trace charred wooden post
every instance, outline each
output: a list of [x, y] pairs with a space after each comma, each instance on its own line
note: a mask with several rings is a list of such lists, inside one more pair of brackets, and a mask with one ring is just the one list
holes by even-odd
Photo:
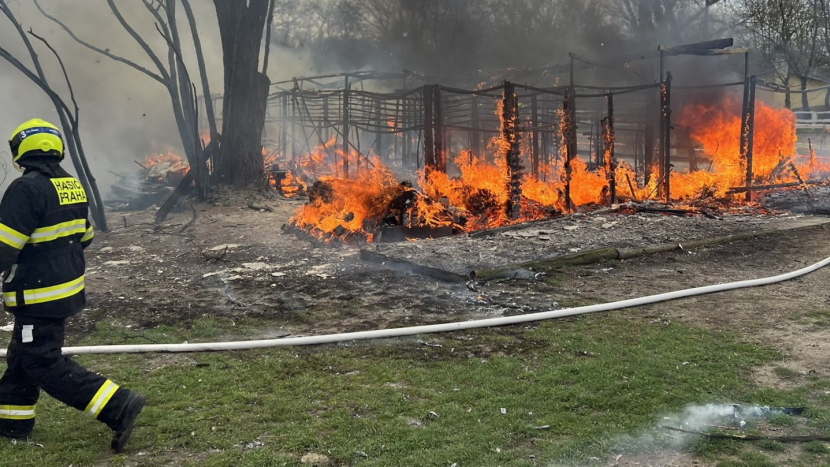
[[345, 86], [343, 91], [342, 110], [343, 122], [342, 137], [343, 139], [342, 150], [344, 178], [349, 178], [349, 163], [350, 143], [349, 139], [350, 123], [350, 93], [349, 76], [346, 74], [345, 81]]
[[[574, 56], [570, 55], [570, 83], [568, 97], [569, 101], [568, 106], [568, 122], [570, 130], [570, 136], [568, 139], [568, 165], [567, 169], [568, 173], [568, 179], [570, 179], [570, 161], [577, 156], [578, 146], [578, 131], [576, 115], [576, 90], [574, 78]], [[570, 210], [570, 204], [568, 204], [568, 210]]]
[[655, 151], [654, 144], [655, 139], [654, 130], [654, 120], [657, 114], [656, 109], [655, 97], [652, 91], [648, 95], [646, 107], [646, 121], [644, 133], [644, 158], [643, 163], [644, 187], [650, 184], [653, 172], [657, 165], [654, 160]]
[[[303, 149], [304, 153], [309, 153], [313, 152], [313, 145], [311, 142], [311, 136], [305, 127], [309, 126], [313, 129], [315, 128], [313, 118], [310, 113], [304, 99], [303, 91], [299, 86], [298, 82], [295, 77], [294, 82], [295, 87], [293, 91], [294, 94], [293, 103], [295, 113], [299, 116], [300, 123], [299, 125], [303, 135], [304, 143]], [[308, 116], [308, 124], [306, 121], [306, 116]]]
[[409, 115], [408, 97], [403, 97], [402, 102], [402, 114], [403, 116], [400, 136], [402, 140], [401, 142], [402, 146], [401, 151], [402, 166], [407, 167], [411, 166], [409, 147], [409, 133], [406, 129], [408, 128], [410, 120]]
[[661, 94], [662, 98], [661, 107], [661, 155], [662, 169], [661, 174], [663, 178], [662, 182], [662, 193], [665, 198], [667, 204], [670, 202], [670, 175], [672, 167], [671, 160], [671, 91], [672, 74], [668, 72], [661, 88]]
[[423, 100], [423, 117], [424, 149], [425, 158], [424, 163], [424, 169], [435, 170], [437, 165], [435, 150], [433, 119], [433, 105], [434, 101], [433, 92], [433, 87], [429, 85], [425, 85], [422, 90]]
[[502, 112], [502, 139], [507, 146], [506, 160], [509, 173], [509, 183], [508, 190], [510, 194], [507, 207], [507, 213], [510, 219], [519, 219], [521, 212], [521, 199], [522, 195], [521, 184], [524, 168], [521, 158], [520, 138], [517, 131], [519, 119], [518, 114], [518, 97], [513, 84], [506, 81], [503, 89]]
[[483, 160], [481, 152], [481, 142], [479, 116], [479, 104], [477, 95], [471, 95], [471, 125], [472, 129], [471, 134], [471, 147], [472, 155]]
[[387, 152], [385, 149], [383, 140], [384, 128], [385, 123], [382, 118], [382, 103], [379, 98], [375, 104], [375, 123], [376, 131], [375, 144], [376, 152], [384, 163], [388, 163]]
[[601, 167], [604, 173], [606, 168], [606, 151], [607, 147], [606, 145], [607, 117], [603, 117], [597, 120], [597, 140], [598, 148], [597, 152], [598, 158], [598, 162], [597, 167]]
[[665, 64], [664, 47], [662, 46], [658, 46], [659, 54], [659, 79], [663, 80]]
[[396, 103], [394, 122], [394, 125], [392, 129], [392, 138], [394, 143], [393, 147], [393, 151], [392, 155], [397, 159], [399, 155], [400, 123], [402, 118], [401, 113], [401, 100], [397, 98]]
[[288, 95], [284, 93], [282, 97], [281, 119], [280, 148], [281, 153], [284, 158], [287, 158], [288, 152], [287, 153], [288, 147], [287, 140], [288, 130], [287, 132], [289, 119], [288, 114]]
[[[365, 105], [365, 96], [360, 96], [357, 101], [355, 108], [362, 110], [366, 110], [364, 115], [360, 115], [365, 119], [365, 123], [370, 123], [371, 119], [371, 109], [367, 109]], [[361, 128], [357, 124], [354, 128], [354, 143], [351, 142], [352, 138], [350, 138], [350, 146], [356, 146], [357, 153], [361, 153]], [[361, 158], [358, 154], [355, 161], [356, 170], [355, 173], [360, 173]], [[351, 111], [351, 102], [350, 105], [350, 125], [352, 120]], [[360, 122], [362, 118], [358, 117], [356, 121]], [[363, 130], [363, 135], [365, 138], [365, 130]]]
[[289, 136], [292, 160], [296, 162], [297, 161], [300, 149], [297, 145], [297, 128], [294, 101], [293, 91], [286, 91], [291, 93], [290, 99], [291, 103], [288, 107], [288, 116], [290, 123], [290, 138]]
[[598, 136], [599, 132], [599, 122], [597, 122], [593, 119], [591, 119], [591, 128], [588, 132], [588, 168], [590, 169], [592, 166], [597, 167], [599, 166], [599, 144], [594, 144], [595, 141], [600, 141]]
[[540, 162], [539, 127], [538, 102], [537, 95], [534, 93], [531, 97], [531, 127], [533, 128], [532, 135], [531, 156], [532, 174], [534, 177], [538, 177]]
[[320, 123], [320, 130], [319, 134], [327, 143], [330, 138], [330, 129], [326, 123], [330, 120], [329, 113], [329, 99], [327, 95], [323, 99], [323, 119]]
[[608, 114], [606, 118], [603, 127], [604, 132], [603, 139], [604, 166], [610, 193], [610, 204], [616, 204], [616, 183], [614, 163], [615, 151], [614, 105], [613, 102], [613, 96], [610, 92], [607, 96], [607, 110]]
[[564, 210], [567, 212], [572, 212], [571, 191], [571, 179], [572, 171], [571, 162], [574, 155], [571, 151], [574, 146], [571, 141], [575, 139], [574, 135], [575, 129], [571, 117], [571, 112], [570, 105], [571, 99], [568, 93], [563, 101], [562, 115], [561, 118], [562, 143], [564, 151], [564, 159], [563, 163], [565, 188], [565, 206]]
[[[754, 146], [755, 107], [756, 81], [756, 76], [752, 75], [749, 79], [749, 86], [747, 106], [746, 133], [746, 167], [747, 171], [746, 176], [746, 186], [751, 187], [753, 182], [754, 176], [753, 164]], [[746, 200], [751, 202], [751, 190], [746, 193]]]
[[442, 172], [446, 173], [447, 169], [446, 133], [444, 126], [444, 116], [443, 109], [442, 94], [439, 85], [434, 85], [432, 93], [433, 101], [434, 123], [433, 127], [435, 148], [434, 153], [435, 167]]
[[659, 120], [658, 141], [658, 159], [657, 163], [658, 167], [658, 181], [657, 192], [658, 196], [664, 196], [664, 185], [663, 181], [665, 177], [665, 113], [666, 105], [665, 101], [666, 93], [666, 86], [665, 81], [661, 81], [660, 92]]
[[745, 79], [743, 87], [743, 93], [742, 108], [740, 134], [741, 163], [744, 164], [744, 169], [746, 169], [747, 161], [747, 143], [746, 145], [747, 138], [748, 122], [749, 100], [749, 76], [745, 76]]

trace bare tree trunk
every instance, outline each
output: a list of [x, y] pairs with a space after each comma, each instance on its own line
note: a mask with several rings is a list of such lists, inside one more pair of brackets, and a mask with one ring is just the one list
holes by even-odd
[[189, 0], [182, 0], [182, 4], [184, 8], [190, 27], [196, 53], [197, 61], [199, 69], [205, 104], [205, 109], [207, 121], [210, 129], [210, 136], [213, 140], [218, 137], [218, 132], [215, 121], [215, 117], [213, 105], [203, 52], [194, 16], [190, 5]]
[[[810, 109], [809, 96], [807, 92], [802, 92], [801, 95], [802, 101], [802, 105], [803, 109], [809, 111]], [[800, 77], [801, 85], [801, 90], [804, 91], [807, 89], [808, 82], [808, 78], [805, 76]]]
[[249, 0], [248, 4], [234, 0], [213, 0], [217, 14], [223, 51], [225, 76], [223, 110], [222, 135], [214, 169], [214, 174], [218, 182], [240, 188], [264, 186], [265, 181], [263, 165], [261, 140], [265, 116], [267, 98], [270, 82], [266, 75], [258, 71], [260, 49], [269, 6], [269, 0]]
[[791, 94], [789, 90], [790, 79], [790, 75], [788, 74], [784, 81], [785, 89], [786, 87], [785, 96], [785, 108], [790, 109], [792, 108], [791, 98]]

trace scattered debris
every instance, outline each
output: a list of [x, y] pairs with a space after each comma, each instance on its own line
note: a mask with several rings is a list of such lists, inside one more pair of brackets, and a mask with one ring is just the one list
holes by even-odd
[[330, 459], [326, 456], [322, 454], [314, 453], [308, 453], [301, 457], [300, 462], [304, 464], [310, 464], [317, 467], [323, 467], [331, 465]]
[[214, 247], [209, 248], [208, 251], [219, 252], [232, 249], [238, 248], [242, 245], [238, 244], [221, 244], [223, 245], [218, 245]]
[[274, 212], [273, 208], [263, 205], [252, 202], [251, 202], [246, 206], [251, 209], [262, 212], [266, 211], [269, 212]]
[[141, 211], [155, 205], [160, 206], [173, 192], [188, 172], [189, 167], [186, 161], [176, 157], [160, 155], [161, 156], [151, 158], [143, 163], [136, 162], [140, 169], [131, 173], [116, 173], [120, 178], [117, 182], [111, 185], [111, 192], [104, 204], [111, 209], [123, 211]]

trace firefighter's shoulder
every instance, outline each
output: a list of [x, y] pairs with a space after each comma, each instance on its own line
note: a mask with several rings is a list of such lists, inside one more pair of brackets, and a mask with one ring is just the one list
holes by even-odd
[[10, 182], [11, 183], [4, 193], [3, 200], [13, 195], [15, 198], [24, 197], [32, 200], [32, 197], [42, 198], [43, 197], [45, 185], [34, 177], [22, 176]]

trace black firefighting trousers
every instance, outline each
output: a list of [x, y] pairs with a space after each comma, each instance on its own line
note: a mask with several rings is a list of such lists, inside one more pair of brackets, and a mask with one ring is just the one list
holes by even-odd
[[26, 437], [31, 434], [35, 423], [35, 408], [41, 389], [54, 398], [72, 407], [86, 412], [112, 428], [117, 427], [129, 392], [98, 374], [87, 370], [61, 353], [65, 334], [65, 319], [28, 318], [16, 316], [12, 336], [7, 355], [7, 369], [0, 380], [0, 435], [12, 437]]

